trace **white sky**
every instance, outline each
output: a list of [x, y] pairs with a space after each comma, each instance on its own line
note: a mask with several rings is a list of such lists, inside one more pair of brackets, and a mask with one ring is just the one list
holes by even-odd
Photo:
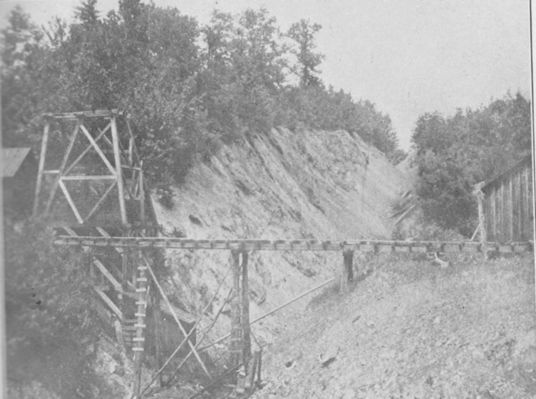
[[[265, 7], [275, 16], [283, 30], [303, 17], [322, 24], [323, 28], [318, 34], [318, 50], [326, 55], [321, 69], [324, 82], [351, 92], [355, 99], [368, 99], [375, 103], [378, 109], [390, 116], [403, 148], [408, 149], [413, 126], [420, 113], [437, 111], [451, 115], [457, 108], [474, 107], [488, 103], [491, 98], [501, 98], [509, 89], [513, 95], [518, 89], [528, 98], [530, 84], [529, 0], [290, 0], [153, 0], [156, 5], [177, 7], [182, 13], [196, 17], [202, 23], [207, 22], [213, 8], [235, 13], [249, 7], [254, 8]], [[30, 14], [35, 22], [43, 24], [56, 15], [70, 19], [79, 0], [0, 0], [0, 26], [4, 26], [10, 9], [19, 3]], [[99, 0], [98, 7], [104, 12], [117, 7], [118, 0]]]

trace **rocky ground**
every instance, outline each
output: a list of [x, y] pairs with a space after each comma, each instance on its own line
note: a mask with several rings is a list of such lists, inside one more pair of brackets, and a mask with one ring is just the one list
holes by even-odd
[[425, 259], [376, 258], [365, 266], [373, 272], [366, 278], [354, 284], [350, 293], [342, 297], [333, 288], [313, 299], [300, 319], [293, 320], [278, 341], [264, 349], [264, 386], [253, 398], [484, 398], [536, 398], [536, 314], [534, 302], [534, 270], [532, 254], [523, 256], [485, 262], [468, 256], [453, 259], [450, 267], [442, 269]]

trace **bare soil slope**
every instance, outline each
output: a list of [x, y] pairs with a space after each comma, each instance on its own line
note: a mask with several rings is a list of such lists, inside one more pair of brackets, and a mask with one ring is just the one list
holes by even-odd
[[[294, 132], [281, 128], [273, 131], [268, 135], [252, 135], [242, 143], [223, 147], [209, 159], [195, 165], [189, 173], [184, 184], [175, 189], [174, 207], [168, 210], [155, 201], [158, 222], [163, 225], [167, 234], [179, 234], [191, 238], [235, 239], [239, 238], [276, 239], [325, 239], [390, 238], [393, 223], [388, 217], [390, 203], [406, 189], [408, 184], [404, 174], [397, 169], [375, 148], [366, 144], [358, 137], [345, 132], [306, 131]], [[252, 319], [332, 276], [342, 261], [342, 254], [284, 253], [253, 253], [249, 260]], [[199, 314], [222, 280], [227, 276], [222, 293], [211, 310], [213, 314], [218, 310], [231, 283], [228, 272], [231, 263], [229, 252], [204, 252], [168, 251], [168, 264], [171, 276], [167, 288], [187, 310], [194, 314]], [[260, 338], [268, 341], [278, 334], [282, 322], [291, 316], [283, 312], [264, 322], [258, 334]], [[213, 331], [215, 336], [229, 333], [229, 316], [225, 313]]]
[[294, 320], [278, 341], [265, 349], [265, 388], [255, 394], [254, 398], [423, 398], [536, 398], [536, 316], [534, 300], [534, 270], [532, 253], [521, 257], [484, 262], [469, 258], [458, 258], [449, 269], [440, 269], [425, 260], [386, 258], [373, 260], [373, 274], [355, 285], [352, 292], [344, 298], [333, 292], [325, 293], [313, 301], [300, 319]]

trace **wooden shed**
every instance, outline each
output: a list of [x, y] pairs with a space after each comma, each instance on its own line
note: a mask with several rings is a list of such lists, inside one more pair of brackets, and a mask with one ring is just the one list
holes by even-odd
[[1, 153], [3, 193], [3, 198], [4, 214], [19, 216], [26, 215], [31, 212], [37, 173], [37, 163], [35, 158], [32, 153], [31, 148], [27, 147], [19, 147], [17, 148], [3, 148]]
[[480, 188], [483, 194], [482, 205], [486, 228], [487, 241], [504, 243], [528, 241], [533, 240], [533, 200], [533, 184], [531, 156], [529, 155], [516, 164], [493, 179], [482, 184]]

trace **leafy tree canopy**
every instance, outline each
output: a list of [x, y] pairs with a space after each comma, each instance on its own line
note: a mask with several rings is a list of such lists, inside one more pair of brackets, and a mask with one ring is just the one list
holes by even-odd
[[531, 143], [530, 132], [530, 102], [518, 93], [514, 96], [507, 95], [503, 98], [493, 101], [485, 107], [475, 110], [459, 110], [452, 117], [445, 117], [438, 113], [426, 113], [419, 118], [412, 138], [415, 150], [415, 162], [418, 169], [418, 179], [417, 192], [422, 202], [425, 214], [445, 228], [456, 229], [463, 234], [470, 235], [477, 225], [476, 204], [472, 192], [474, 184], [491, 178], [512, 165], [524, 156], [530, 154]]
[[[317, 70], [324, 57], [315, 50], [315, 37], [321, 26], [304, 20], [291, 26], [286, 35], [281, 32], [275, 18], [264, 9], [246, 10], [238, 16], [215, 11], [210, 22], [204, 26], [175, 8], [164, 8], [137, 0], [120, 0], [118, 9], [102, 17], [97, 10], [97, 0], [83, 0], [76, 9], [76, 19], [69, 24], [56, 18], [44, 29], [37, 28], [20, 7], [12, 11], [9, 25], [3, 32], [4, 44], [2, 54], [3, 65], [2, 118], [5, 145], [38, 144], [42, 122], [39, 117], [42, 113], [84, 109], [119, 108], [129, 112], [150, 182], [155, 187], [181, 181], [195, 157], [209, 155], [222, 143], [241, 140], [247, 132], [269, 133], [274, 126], [345, 129], [356, 133], [394, 159], [401, 156], [389, 116], [381, 114], [369, 101], [354, 101], [349, 94], [324, 87]], [[295, 72], [299, 75], [300, 84], [296, 86], [289, 82]]]

